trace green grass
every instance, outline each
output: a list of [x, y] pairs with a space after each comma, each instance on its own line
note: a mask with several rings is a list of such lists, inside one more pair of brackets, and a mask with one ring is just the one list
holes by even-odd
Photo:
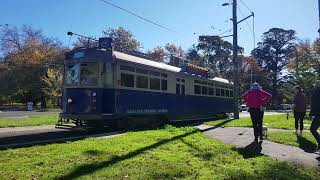
[[237, 149], [230, 145], [226, 145], [221, 142], [212, 139], [197, 130], [193, 128], [176, 128], [168, 125], [165, 129], [134, 132], [129, 132], [124, 135], [106, 139], [101, 139], [91, 138], [84, 140], [72, 142], [24, 148], [4, 150], [0, 150], [0, 177], [4, 179], [320, 179], [320, 171], [315, 169], [289, 165], [287, 163], [274, 160], [266, 156], [248, 154], [242, 149]]
[[283, 144], [299, 147], [303, 149], [308, 152], [311, 152], [315, 150], [317, 146], [317, 143], [315, 139], [310, 132], [304, 132], [302, 136], [298, 136], [295, 134], [291, 132], [277, 132], [275, 133], [269, 133], [267, 139], [271, 141]]
[[[292, 114], [289, 115], [289, 119], [287, 121], [286, 114], [282, 114], [280, 115], [268, 115], [264, 116], [263, 121], [264, 124], [267, 123], [269, 127], [269, 128], [282, 129], [286, 129], [291, 130], [295, 129], [294, 124], [294, 118]], [[250, 117], [244, 117], [246, 118], [241, 118], [237, 120], [218, 120], [207, 122], [205, 124], [214, 126], [217, 125], [221, 125], [225, 127], [252, 127], [252, 122]], [[311, 124], [311, 121], [305, 119], [304, 122], [304, 124]]]
[[33, 115], [28, 117], [10, 118], [0, 118], [0, 128], [9, 127], [19, 127], [30, 126], [49, 125], [53, 125], [57, 122], [59, 114], [57, 113], [53, 114], [43, 115]]

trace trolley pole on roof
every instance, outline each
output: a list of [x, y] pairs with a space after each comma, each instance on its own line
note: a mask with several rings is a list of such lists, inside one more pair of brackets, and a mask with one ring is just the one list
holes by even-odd
[[234, 113], [234, 117], [235, 119], [239, 119], [239, 93], [240, 87], [239, 89], [240, 84], [239, 79], [239, 71], [238, 52], [238, 48], [237, 37], [238, 39], [237, 26], [238, 22], [237, 21], [237, 0], [233, 0], [232, 9], [233, 19], [232, 17], [233, 23], [233, 56], [234, 72]]

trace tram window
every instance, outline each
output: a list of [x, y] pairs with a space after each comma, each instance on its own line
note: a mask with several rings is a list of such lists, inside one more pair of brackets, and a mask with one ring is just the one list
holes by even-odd
[[233, 97], [233, 91], [230, 91], [230, 97]]
[[213, 83], [208, 83], [209, 86], [213, 86]]
[[178, 94], [179, 96], [180, 92], [180, 84], [176, 84], [176, 94]]
[[194, 83], [201, 84], [201, 81], [197, 80], [194, 80]]
[[225, 90], [223, 89], [221, 89], [221, 96], [225, 96]]
[[143, 69], [138, 69], [137, 67], [136, 72], [139, 73], [144, 74], [148, 74], [148, 71]]
[[202, 80], [201, 84], [206, 85], [207, 85], [207, 82], [203, 81]]
[[150, 78], [150, 89], [159, 90], [160, 90], [160, 79], [154, 78]]
[[96, 85], [98, 83], [99, 71], [99, 64], [95, 63], [89, 63], [85, 64], [81, 64], [80, 75], [80, 84], [85, 85]]
[[134, 75], [130, 74], [121, 73], [121, 85], [125, 87], [134, 87]]
[[229, 90], [225, 90], [226, 96], [226, 97], [230, 97], [229, 91], [230, 92]]
[[185, 80], [186, 79], [181, 79], [181, 83], [182, 81], [184, 84]]
[[167, 80], [163, 80], [165, 79], [161, 80], [161, 89], [166, 91], [167, 89]]
[[135, 68], [133, 67], [122, 65], [120, 65], [120, 70], [130, 71], [131, 72], [135, 72]]
[[201, 94], [201, 86], [197, 85], [195, 85], [194, 88], [194, 94]]
[[69, 65], [67, 66], [66, 77], [66, 84], [70, 85], [74, 85], [79, 83], [80, 64], [75, 64], [73, 65]]
[[160, 76], [160, 73], [159, 72], [151, 71], [150, 70], [149, 75], [158, 76]]
[[208, 93], [208, 88], [204, 86], [202, 86], [202, 94], [207, 95]]
[[185, 95], [185, 85], [181, 85], [181, 94], [184, 95]]
[[214, 95], [214, 89], [212, 88], [208, 88], [208, 94], [210, 95]]
[[180, 78], [176, 78], [176, 81], [180, 82]]
[[148, 77], [142, 76], [136, 76], [136, 87], [139, 88], [148, 88]]
[[167, 78], [167, 74], [163, 74], [162, 72], [161, 77]]
[[217, 88], [216, 91], [216, 96], [221, 96], [221, 89]]

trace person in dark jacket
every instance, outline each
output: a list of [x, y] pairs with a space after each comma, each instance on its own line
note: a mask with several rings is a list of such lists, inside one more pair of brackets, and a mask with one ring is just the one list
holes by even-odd
[[258, 142], [258, 138], [260, 135], [260, 139], [262, 142], [263, 138], [262, 128], [264, 109], [263, 111], [263, 106], [272, 99], [272, 95], [262, 90], [260, 85], [257, 83], [253, 83], [250, 90], [245, 93], [241, 97], [246, 103], [246, 105], [249, 109], [250, 114], [252, 121], [254, 131], [255, 141], [256, 142]]
[[315, 87], [312, 94], [311, 101], [311, 105], [310, 116], [314, 116], [310, 129], [310, 130], [312, 134], [315, 138], [318, 144], [317, 149], [318, 152], [320, 149], [320, 136], [317, 130], [319, 128], [320, 124], [320, 80], [317, 80], [315, 84]]
[[[299, 86], [297, 86], [295, 87], [296, 93], [293, 100], [293, 109], [294, 113], [295, 123], [296, 134], [301, 135], [302, 135], [303, 127], [303, 122], [306, 112], [306, 97], [304, 93], [303, 92], [302, 88]], [[299, 125], [300, 123], [300, 133], [298, 133]]]

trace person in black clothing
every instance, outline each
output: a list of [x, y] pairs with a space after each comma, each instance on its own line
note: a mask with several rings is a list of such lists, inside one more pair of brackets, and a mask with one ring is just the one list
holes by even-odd
[[[304, 93], [303, 92], [302, 88], [299, 86], [295, 86], [296, 93], [293, 100], [294, 105], [293, 108], [294, 112], [295, 124], [296, 134], [298, 135], [302, 135], [303, 127], [303, 122], [306, 112], [306, 98]], [[300, 125], [300, 133], [298, 133], [299, 123]]]
[[312, 134], [315, 138], [318, 144], [317, 149], [318, 152], [320, 149], [320, 136], [317, 130], [320, 126], [320, 80], [317, 80], [315, 84], [315, 88], [312, 94], [311, 103], [311, 107], [310, 116], [314, 116], [310, 129], [310, 130]]

